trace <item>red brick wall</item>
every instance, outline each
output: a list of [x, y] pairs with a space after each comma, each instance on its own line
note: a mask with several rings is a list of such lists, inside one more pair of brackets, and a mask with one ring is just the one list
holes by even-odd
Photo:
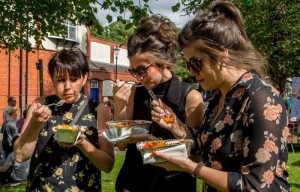
[[[26, 53], [27, 52], [23, 51], [22, 66], [22, 85], [20, 85], [20, 49], [15, 51], [10, 54], [10, 67], [9, 64], [9, 55], [5, 54], [4, 50], [1, 50], [0, 55], [0, 75], [0, 91], [1, 89], [0, 98], [0, 112], [1, 116], [0, 121], [1, 125], [3, 120], [2, 117], [3, 110], [7, 104], [7, 99], [9, 95], [16, 97], [17, 103], [16, 107], [19, 111], [19, 117], [20, 119], [21, 110], [25, 110], [25, 96], [26, 60]], [[43, 70], [44, 90], [44, 94], [48, 95], [53, 93], [53, 89], [51, 89], [51, 82], [47, 70], [47, 64], [51, 55], [53, 54], [53, 51], [43, 50], [35, 51], [28, 53], [28, 85], [27, 102], [27, 106], [31, 104], [35, 98], [39, 97], [40, 92], [39, 81], [39, 72], [36, 68], [36, 64], [40, 58], [41, 60], [42, 58], [44, 67]], [[20, 95], [20, 86], [22, 87], [22, 95]], [[20, 100], [22, 97], [22, 106], [20, 106]], [[9, 77], [9, 67], [10, 69], [10, 80]], [[10, 89], [8, 87], [10, 82]]]
[[[9, 81], [8, 74], [9, 67], [8, 64], [9, 57], [4, 50], [0, 50], [0, 91], [1, 89], [0, 98], [0, 124], [2, 124], [2, 116], [3, 110], [7, 104], [7, 99], [9, 95], [14, 96], [18, 102], [16, 107], [19, 111], [19, 119], [22, 112], [25, 108], [25, 93], [26, 57], [26, 53], [27, 52], [23, 51], [22, 74], [22, 93], [21, 97], [19, 92], [20, 86], [20, 50], [11, 53], [11, 57], [10, 66], [11, 72], [10, 79]], [[27, 106], [31, 104], [34, 100], [36, 98], [40, 96], [39, 72], [36, 68], [36, 64], [41, 58], [43, 61], [43, 71], [44, 91], [44, 95], [46, 96], [54, 93], [51, 80], [48, 74], [47, 64], [51, 56], [56, 51], [42, 50], [34, 50], [28, 54], [28, 85], [27, 102]], [[115, 76], [114, 70], [110, 71], [93, 70], [90, 74], [89, 79], [95, 79], [99, 80], [99, 85], [102, 85], [101, 81], [111, 79], [109, 80], [114, 80]], [[91, 42], [92, 41], [103, 43], [111, 46], [111, 62], [113, 65], [114, 61], [113, 49], [116, 43], [102, 40], [95, 38], [91, 38]], [[130, 81], [137, 81], [127, 72], [119, 72], [118, 78], [127, 82]], [[89, 95], [90, 82], [88, 81], [84, 89], [85, 94]], [[101, 101], [102, 92], [102, 88], [99, 87], [99, 101]], [[22, 104], [20, 107], [20, 98], [22, 98]], [[8, 89], [9, 83], [10, 81], [10, 89]]]

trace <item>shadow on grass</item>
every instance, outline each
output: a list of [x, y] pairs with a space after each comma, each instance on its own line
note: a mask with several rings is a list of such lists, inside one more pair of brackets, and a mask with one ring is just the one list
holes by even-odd
[[[291, 188], [293, 188], [293, 191], [298, 191], [300, 190], [300, 184], [296, 183], [289, 183]], [[296, 190], [296, 189], [297, 189], [298, 190]]]
[[300, 160], [296, 161], [290, 164], [293, 166], [297, 166], [300, 167]]

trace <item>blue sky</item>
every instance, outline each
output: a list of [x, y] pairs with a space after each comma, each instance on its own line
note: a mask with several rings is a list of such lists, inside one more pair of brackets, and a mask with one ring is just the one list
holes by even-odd
[[[192, 17], [187, 16], [183, 16], [184, 14], [184, 12], [179, 12], [173, 13], [171, 9], [171, 7], [175, 5], [178, 1], [179, 0], [149, 0], [149, 3], [150, 7], [154, 13], [155, 14], [160, 14], [164, 16], [166, 16], [173, 22], [174, 22], [177, 27], [181, 28], [188, 20], [192, 19]], [[110, 13], [109, 11], [110, 10], [102, 10], [98, 9], [98, 12], [96, 16], [102, 25], [107, 25], [107, 22], [105, 18], [108, 13]], [[112, 12], [111, 13], [114, 16], [114, 20], [112, 21], [115, 21], [116, 17], [121, 15], [119, 15]], [[129, 13], [127, 13], [127, 16], [125, 13], [125, 17], [130, 17]], [[134, 2], [138, 2], [138, 0], [134, 0]], [[120, 16], [123, 16], [124, 18], [124, 14]]]

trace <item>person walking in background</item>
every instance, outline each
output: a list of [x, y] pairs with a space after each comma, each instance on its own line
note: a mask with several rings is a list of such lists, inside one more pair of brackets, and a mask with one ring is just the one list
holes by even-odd
[[[48, 71], [52, 81], [56, 94], [50, 96], [37, 98], [31, 105], [24, 123], [22, 133], [15, 143], [14, 148], [15, 156], [17, 162], [23, 162], [31, 158], [31, 162], [26, 190], [29, 191], [101, 191], [101, 170], [107, 173], [112, 170], [114, 163], [114, 153], [113, 146], [107, 139], [102, 136], [102, 131], [107, 129], [106, 121], [108, 121], [107, 111], [103, 104], [95, 102], [79, 92], [87, 81], [89, 70], [89, 65], [85, 54], [78, 48], [74, 48], [69, 50], [64, 49], [55, 53], [51, 58], [48, 64]], [[73, 143], [68, 143], [58, 142], [54, 136], [59, 125], [71, 125], [78, 125], [80, 132], [79, 138]], [[45, 104], [56, 103], [62, 100], [66, 101], [63, 105], [47, 107]]]
[[3, 166], [0, 166], [0, 187], [6, 184], [22, 182], [26, 180], [28, 174], [30, 162], [30, 159], [24, 162], [20, 163], [16, 161], [15, 160], [14, 156], [14, 152], [13, 152], [9, 154]]
[[26, 118], [28, 110], [29, 109], [25, 109], [23, 112], [23, 117], [18, 120], [17, 119], [16, 126], [18, 130], [19, 135], [20, 134], [22, 130], [22, 127]]
[[7, 120], [8, 120], [8, 116], [7, 111], [9, 108], [17, 106], [16, 105], [16, 101], [15, 97], [11, 96], [9, 96], [7, 101], [8, 103], [8, 105], [4, 108], [3, 113], [3, 122]]
[[163, 139], [186, 138], [192, 138], [191, 134], [187, 135], [185, 128], [177, 126], [184, 123], [192, 128], [196, 128], [200, 123], [204, 114], [203, 101], [201, 94], [189, 85], [179, 80], [175, 73], [171, 71], [171, 68], [176, 65], [177, 57], [177, 41], [176, 28], [172, 22], [166, 21], [161, 17], [154, 15], [144, 18], [141, 22], [133, 35], [129, 37], [127, 45], [128, 49], [128, 56], [130, 63], [129, 73], [137, 79], [144, 86], [138, 87], [133, 86], [131, 87], [123, 81], [117, 80], [114, 90], [114, 120], [140, 120], [151, 120], [151, 97], [147, 90], [152, 90], [156, 96], [172, 108], [174, 121], [174, 132], [166, 130], [154, 122], [150, 125], [149, 134], [139, 134], [130, 136], [127, 140], [117, 142], [117, 146], [121, 150], [127, 149], [124, 163], [118, 175], [115, 188], [117, 192], [129, 191], [132, 192], [158, 192], [162, 191], [183, 192], [196, 192], [196, 180], [189, 174], [182, 172], [168, 172], [161, 168], [148, 164], [144, 164], [140, 153], [136, 147], [136, 142]]
[[3, 139], [2, 140], [2, 147], [4, 154], [5, 160], [11, 152], [13, 152], [13, 140], [17, 135], [18, 137], [18, 131], [16, 126], [17, 116], [17, 109], [13, 107], [11, 107], [6, 111], [8, 115], [8, 120], [5, 121], [2, 126]]
[[[169, 170], [178, 170], [193, 174], [196, 178], [204, 180], [203, 191], [213, 192], [218, 191], [291, 191], [288, 182], [287, 164], [288, 154], [287, 141], [288, 133], [286, 108], [280, 93], [270, 83], [261, 78], [268, 77], [264, 72], [265, 60], [254, 48], [247, 36], [242, 16], [239, 10], [234, 4], [224, 1], [214, 1], [207, 10], [201, 10], [194, 19], [187, 23], [179, 35], [179, 44], [183, 50], [186, 66], [189, 70], [191, 75], [196, 78], [199, 85], [206, 91], [213, 90], [213, 95], [209, 102], [198, 136], [202, 161], [195, 162], [183, 156], [175, 156], [161, 152], [156, 152], [156, 157], [165, 159], [170, 162], [155, 165], [164, 167]], [[167, 129], [170, 128], [161, 123], [159, 114], [161, 110], [171, 111], [153, 100], [152, 119]]]
[[113, 119], [113, 111], [112, 113], [113, 107], [110, 100], [107, 96], [104, 96], [103, 99], [103, 103], [107, 110], [108, 116], [110, 121], [111, 120]]

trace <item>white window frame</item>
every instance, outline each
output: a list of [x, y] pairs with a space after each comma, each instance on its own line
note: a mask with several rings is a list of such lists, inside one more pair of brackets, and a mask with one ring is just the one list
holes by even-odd
[[[78, 34], [78, 25], [73, 25], [69, 20], [65, 20], [67, 21], [64, 21], [64, 25], [66, 26], [67, 30], [66, 29], [66, 34], [54, 34], [48, 33], [48, 37], [50, 38], [63, 39], [70, 41], [77, 42]], [[75, 38], [71, 38], [70, 33], [71, 29], [75, 29]]]
[[91, 80], [90, 83], [90, 88], [98, 88], [99, 84], [97, 80]]

